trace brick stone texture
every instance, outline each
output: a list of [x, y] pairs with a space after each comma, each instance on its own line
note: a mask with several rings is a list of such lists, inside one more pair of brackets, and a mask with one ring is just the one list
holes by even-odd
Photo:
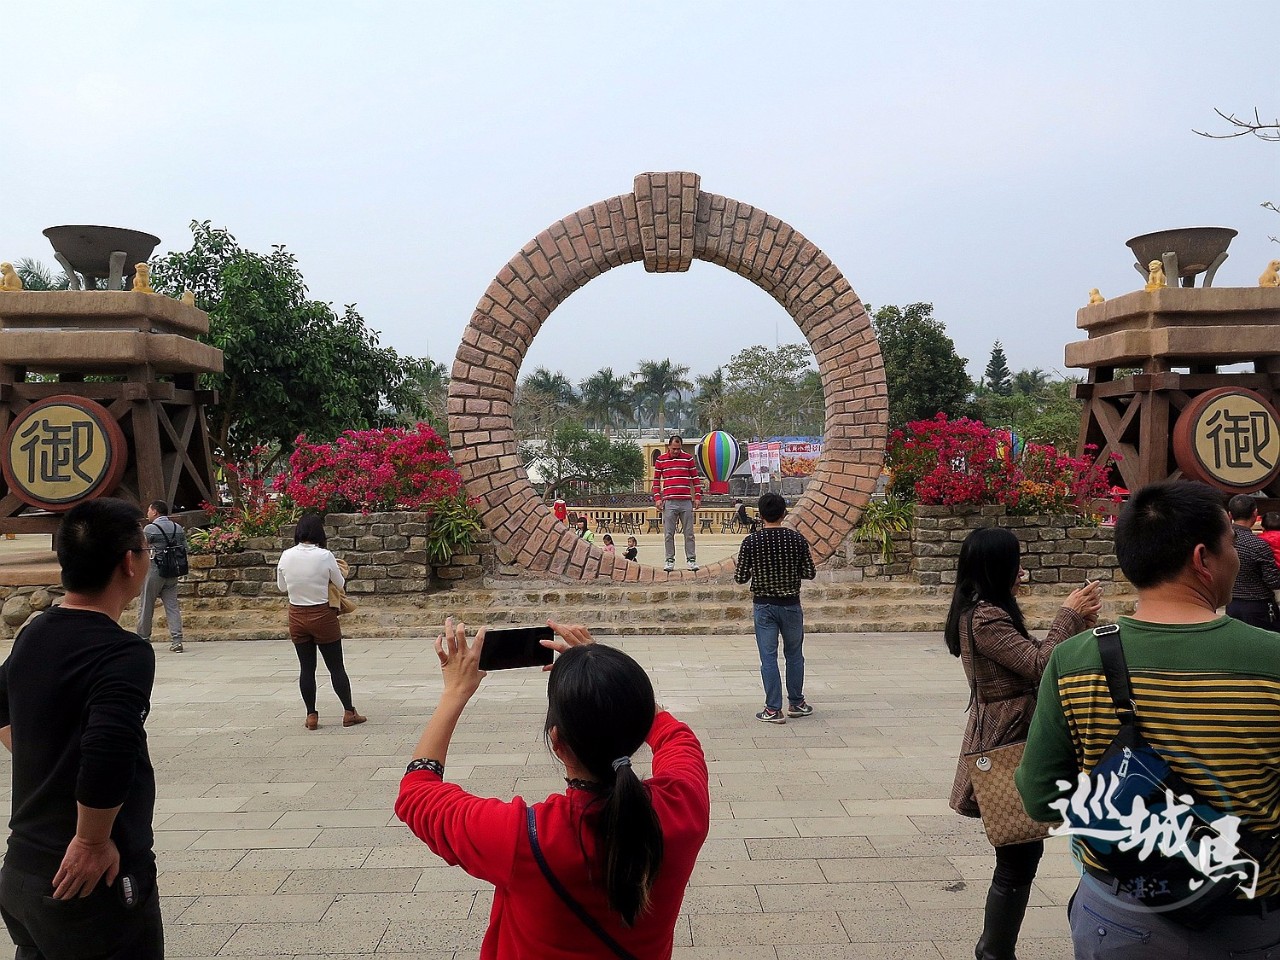
[[671, 574], [634, 564], [581, 542], [541, 504], [520, 463], [511, 415], [520, 365], [544, 321], [569, 295], [608, 269], [640, 261], [650, 273], [686, 271], [696, 258], [738, 273], [772, 295], [795, 321], [814, 350], [825, 395], [825, 452], [806, 491], [791, 511], [789, 522], [810, 540], [817, 562], [833, 557], [859, 518], [880, 474], [887, 423], [887, 393], [882, 361], [865, 308], [840, 271], [818, 247], [785, 222], [745, 203], [701, 191], [699, 175], [687, 172], [638, 174], [632, 193], [608, 198], [565, 217], [533, 238], [501, 269], [479, 301], [454, 359], [448, 398], [450, 444], [470, 495], [477, 497], [485, 526], [518, 567], [575, 579], [646, 583], [688, 579], [720, 580], [732, 573], [733, 559]]
[[1022, 545], [1022, 565], [1029, 571], [1032, 583], [1081, 585], [1085, 580], [1114, 581], [1127, 587], [1114, 552], [1114, 527], [1088, 526], [1077, 516], [1008, 516], [1003, 506], [967, 507], [916, 505], [912, 531], [895, 537], [891, 559], [886, 565], [877, 546], [849, 538], [826, 566], [844, 571], [851, 580], [885, 580], [910, 578], [925, 586], [953, 586], [961, 545], [972, 529], [999, 525], [1013, 530]]
[[[499, 563], [490, 533], [483, 531], [467, 555], [455, 555], [448, 564], [430, 565], [426, 550], [429, 516], [418, 512], [386, 512], [365, 514], [330, 514], [325, 517], [327, 547], [349, 564], [348, 593], [356, 600], [362, 594], [420, 594], [480, 579], [496, 571]], [[275, 586], [277, 564], [281, 552], [293, 543], [293, 527], [284, 527], [279, 536], [249, 539], [243, 552], [227, 554], [193, 554], [190, 558], [190, 573], [179, 585], [179, 596], [207, 598], [235, 596], [279, 598]]]

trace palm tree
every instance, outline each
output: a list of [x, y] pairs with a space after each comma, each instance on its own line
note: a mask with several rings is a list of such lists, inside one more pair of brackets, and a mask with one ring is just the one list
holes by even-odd
[[609, 435], [613, 426], [620, 420], [625, 423], [631, 417], [631, 392], [626, 381], [616, 376], [610, 367], [606, 367], [579, 383], [583, 411]]
[[64, 272], [55, 274], [53, 270], [37, 260], [30, 258], [24, 258], [17, 261], [14, 265], [15, 271], [22, 281], [24, 289], [34, 291], [48, 291], [67, 290], [69, 286], [69, 280]]
[[445, 364], [423, 357], [417, 364], [412, 376], [414, 388], [422, 397], [428, 412], [428, 422], [438, 429], [447, 424], [447, 396], [449, 381], [449, 371]]
[[636, 382], [634, 390], [636, 395], [641, 396], [653, 403], [659, 431], [665, 429], [667, 401], [670, 394], [675, 393], [679, 397], [683, 397], [683, 391], [693, 389], [693, 384], [686, 379], [689, 372], [688, 366], [673, 364], [669, 358], [659, 361], [642, 361], [633, 376]]
[[516, 393], [516, 407], [517, 431], [532, 437], [545, 439], [568, 412], [578, 405], [579, 399], [570, 381], [561, 371], [552, 372], [544, 367], [538, 367], [520, 383]]
[[1049, 380], [1049, 375], [1038, 367], [1028, 370], [1021, 370], [1012, 377], [1013, 393], [1031, 396], [1038, 394], [1047, 384]]
[[722, 368], [717, 368], [713, 373], [695, 378], [698, 392], [694, 402], [699, 429], [710, 431], [721, 429], [725, 420], [724, 376]]

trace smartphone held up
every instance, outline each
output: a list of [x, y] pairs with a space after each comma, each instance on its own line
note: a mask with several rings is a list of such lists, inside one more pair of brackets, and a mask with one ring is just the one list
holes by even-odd
[[485, 672], [534, 666], [541, 667], [549, 666], [553, 662], [554, 652], [551, 648], [542, 645], [541, 641], [554, 639], [553, 630], [547, 626], [509, 628], [486, 628], [478, 668]]

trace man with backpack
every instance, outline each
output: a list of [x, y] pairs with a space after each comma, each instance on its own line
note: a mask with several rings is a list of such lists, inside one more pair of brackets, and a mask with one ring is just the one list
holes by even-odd
[[174, 653], [183, 653], [183, 630], [177, 590], [179, 579], [188, 573], [187, 546], [184, 529], [167, 516], [170, 508], [164, 500], [151, 501], [146, 514], [148, 522], [143, 531], [151, 552], [151, 566], [140, 597], [137, 633], [145, 642], [150, 642], [154, 606], [158, 597], [163, 603], [171, 639], [169, 650]]
[[1128, 501], [1115, 527], [1118, 564], [1139, 595], [1134, 615], [1071, 638], [1054, 649], [1045, 671], [1016, 781], [1027, 813], [1040, 822], [1065, 821], [1082, 875], [1068, 910], [1076, 958], [1265, 957], [1280, 941], [1280, 802], [1280, 645], [1275, 634], [1217, 613], [1230, 599], [1240, 561], [1222, 494], [1202, 484], [1164, 481], [1141, 489]]

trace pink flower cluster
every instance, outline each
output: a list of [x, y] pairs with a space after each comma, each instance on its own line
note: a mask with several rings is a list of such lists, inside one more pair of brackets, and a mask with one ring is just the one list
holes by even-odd
[[428, 424], [420, 423], [414, 427], [346, 431], [331, 444], [312, 444], [299, 435], [286, 472], [274, 479], [273, 488], [299, 508], [326, 511], [430, 510], [436, 503], [459, 495], [463, 485], [444, 440]]
[[932, 505], [1004, 505], [1010, 514], [1095, 514], [1093, 502], [1108, 497], [1111, 459], [1096, 462], [1090, 457], [1077, 458], [1058, 452], [1053, 446], [1029, 443], [1020, 449], [1008, 431], [994, 430], [980, 422], [962, 418], [952, 421], [941, 412], [932, 420], [914, 421], [891, 435], [889, 454], [891, 489], [899, 496]]

